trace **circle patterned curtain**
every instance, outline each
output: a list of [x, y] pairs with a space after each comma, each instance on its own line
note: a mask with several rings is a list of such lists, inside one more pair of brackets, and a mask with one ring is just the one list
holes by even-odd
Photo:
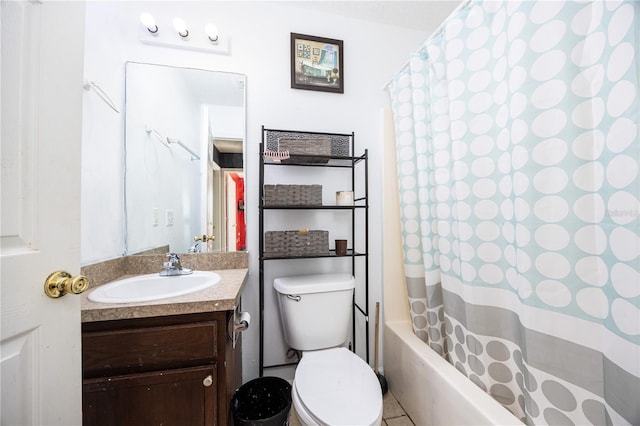
[[640, 27], [640, 2], [472, 1], [445, 20], [440, 31], [424, 43], [390, 85], [396, 128], [398, 175], [406, 277], [414, 331], [476, 383], [528, 424], [640, 424], [640, 407], [629, 399], [640, 392], [640, 103], [638, 98]]

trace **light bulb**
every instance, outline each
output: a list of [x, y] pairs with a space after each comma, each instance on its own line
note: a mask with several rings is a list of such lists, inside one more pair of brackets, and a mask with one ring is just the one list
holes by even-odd
[[219, 37], [218, 36], [218, 30], [216, 25], [210, 23], [205, 26], [205, 32], [211, 42], [217, 42]]
[[182, 38], [184, 38], [188, 37], [189, 33], [185, 22], [183, 19], [176, 17], [178, 18], [174, 18], [173, 23], [174, 28]]
[[158, 32], [158, 28], [153, 17], [150, 13], [145, 12], [140, 15], [140, 22], [147, 28], [149, 32], [154, 34]]

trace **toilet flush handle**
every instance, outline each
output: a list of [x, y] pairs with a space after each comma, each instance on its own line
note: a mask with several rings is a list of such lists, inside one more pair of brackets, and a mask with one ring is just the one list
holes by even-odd
[[288, 298], [297, 302], [299, 302], [301, 300], [301, 296], [297, 295], [294, 295], [288, 294], [287, 297]]

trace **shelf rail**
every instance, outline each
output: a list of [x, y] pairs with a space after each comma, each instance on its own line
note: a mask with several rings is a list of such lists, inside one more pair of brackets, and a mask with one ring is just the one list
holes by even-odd
[[[303, 259], [336, 257], [335, 251], [331, 250], [329, 255], [313, 256], [276, 256], [272, 257], [264, 255], [264, 215], [266, 210], [307, 210], [311, 209], [344, 210], [351, 210], [351, 241], [353, 246], [346, 254], [351, 257], [351, 272], [355, 277], [357, 259], [364, 258], [364, 308], [356, 302], [356, 292], [354, 291], [352, 302], [352, 351], [357, 352], [356, 313], [362, 314], [365, 322], [365, 355], [367, 364], [370, 357], [369, 314], [369, 213], [368, 150], [364, 149], [364, 155], [355, 156], [355, 134], [299, 131], [278, 129], [269, 129], [262, 125], [262, 136], [259, 148], [259, 213], [259, 323], [259, 376], [263, 377], [265, 369], [293, 366], [295, 362], [273, 365], [265, 365], [264, 360], [265, 332], [265, 281], [265, 262], [271, 260]], [[265, 206], [262, 194], [265, 182], [265, 166], [341, 167], [351, 169], [351, 189], [356, 195], [356, 165], [364, 162], [364, 196], [355, 198], [353, 206]], [[286, 162], [275, 162], [263, 156], [266, 148], [265, 132], [275, 132], [348, 137], [350, 141], [350, 156], [317, 156], [309, 155], [308, 157], [328, 159], [326, 163]], [[358, 219], [357, 214], [364, 214], [364, 234], [362, 238], [364, 243], [364, 252], [356, 251], [356, 225]], [[297, 155], [298, 158], [304, 159], [305, 155]]]

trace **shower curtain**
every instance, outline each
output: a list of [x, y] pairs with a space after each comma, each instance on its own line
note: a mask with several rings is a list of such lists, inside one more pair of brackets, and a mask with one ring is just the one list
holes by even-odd
[[461, 5], [431, 38], [424, 43], [392, 81], [389, 88], [395, 121], [405, 272], [414, 332], [470, 379], [527, 424], [572, 425], [640, 425], [640, 138], [639, 133], [640, 3], [626, 1], [470, 1]]

